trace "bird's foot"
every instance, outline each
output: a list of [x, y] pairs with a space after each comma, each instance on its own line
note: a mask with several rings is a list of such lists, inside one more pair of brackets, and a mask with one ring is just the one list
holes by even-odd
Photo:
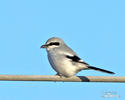
[[60, 76], [60, 78], [63, 78], [64, 76], [62, 74], [58, 73], [57, 72], [56, 76]]

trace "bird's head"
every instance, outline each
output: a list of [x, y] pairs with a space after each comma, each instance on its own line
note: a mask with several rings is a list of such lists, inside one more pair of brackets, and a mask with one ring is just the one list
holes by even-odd
[[53, 38], [48, 39], [46, 43], [39, 48], [46, 48], [48, 50], [55, 48], [57, 48], [64, 44], [64, 42], [61, 38], [55, 37], [51, 37]]

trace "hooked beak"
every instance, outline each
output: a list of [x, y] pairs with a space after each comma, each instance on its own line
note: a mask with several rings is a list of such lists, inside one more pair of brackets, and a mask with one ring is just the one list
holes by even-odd
[[47, 48], [47, 45], [43, 45], [39, 48]]

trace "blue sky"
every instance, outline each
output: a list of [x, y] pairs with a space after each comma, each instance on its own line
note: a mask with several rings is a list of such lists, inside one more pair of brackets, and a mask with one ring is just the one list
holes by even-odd
[[[59, 0], [4, 0], [0, 2], [0, 74], [31, 75], [54, 75], [55, 71], [51, 68], [48, 62], [46, 55], [46, 51], [40, 48], [41, 45], [45, 43], [48, 38], [56, 36], [61, 38], [85, 61], [90, 64], [94, 66], [113, 71], [116, 73], [114, 76], [125, 76], [125, 65], [124, 61], [125, 55], [125, 45], [124, 47], [125, 39], [125, 0]], [[124, 96], [125, 88], [124, 83], [86, 83], [78, 82], [80, 83], [66, 82], [14, 82], [0, 81], [0, 100], [40, 100], [44, 99], [48, 100], [52, 99], [57, 100], [81, 100], [85, 99], [102, 100], [112, 100], [117, 99], [121, 100], [125, 99], [125, 94]], [[77, 74], [83, 76], [87, 75], [92, 76], [113, 76], [104, 73], [88, 70], [90, 71], [83, 71]], [[117, 92], [115, 93], [121, 97], [118, 98], [102, 98], [103, 92]]]

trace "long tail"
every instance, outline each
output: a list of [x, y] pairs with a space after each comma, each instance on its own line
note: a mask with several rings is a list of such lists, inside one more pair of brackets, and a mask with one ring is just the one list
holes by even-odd
[[111, 74], [115, 74], [115, 73], [110, 71], [99, 68], [94, 67], [92, 66], [88, 66], [89, 69], [91, 69], [103, 72]]

